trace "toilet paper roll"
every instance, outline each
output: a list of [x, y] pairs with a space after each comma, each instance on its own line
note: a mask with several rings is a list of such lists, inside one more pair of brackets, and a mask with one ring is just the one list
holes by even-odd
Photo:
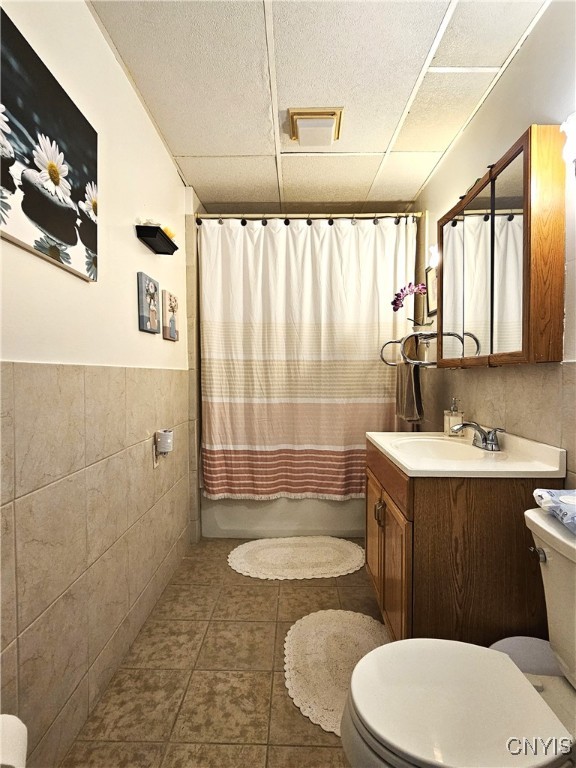
[[17, 717], [12, 715], [2, 714], [0, 718], [0, 764], [9, 768], [25, 768], [27, 748], [27, 729], [23, 722]]
[[156, 432], [156, 449], [158, 453], [165, 453], [173, 451], [173, 429], [164, 429]]

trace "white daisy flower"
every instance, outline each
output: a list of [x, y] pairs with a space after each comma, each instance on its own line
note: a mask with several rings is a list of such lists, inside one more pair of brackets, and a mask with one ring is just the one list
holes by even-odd
[[86, 213], [93, 222], [97, 223], [97, 201], [98, 193], [96, 183], [91, 182], [87, 184], [86, 183], [84, 209]]
[[50, 139], [42, 134], [38, 134], [39, 141], [36, 147], [33, 151], [34, 160], [37, 166], [40, 170], [40, 180], [42, 181], [44, 188], [57, 197], [63, 202], [67, 202], [67, 198], [70, 198], [71, 191], [71, 187], [69, 183], [65, 178], [68, 174], [68, 167], [64, 162], [64, 156], [55, 141], [50, 142]]
[[4, 133], [11, 133], [11, 129], [9, 125], [8, 117], [4, 114], [6, 110], [5, 106], [2, 104], [0, 104], [0, 130]]

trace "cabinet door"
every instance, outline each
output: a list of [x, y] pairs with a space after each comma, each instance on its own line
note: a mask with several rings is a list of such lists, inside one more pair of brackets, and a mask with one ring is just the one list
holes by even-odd
[[383, 494], [384, 504], [382, 515], [383, 541], [383, 588], [382, 607], [390, 629], [397, 640], [411, 637], [412, 621], [412, 523], [408, 521], [388, 496]]
[[379, 549], [380, 527], [378, 521], [378, 516], [382, 510], [381, 501], [381, 486], [369, 471], [367, 470], [366, 484], [366, 562], [376, 590], [379, 604], [381, 604], [381, 587], [380, 566]]

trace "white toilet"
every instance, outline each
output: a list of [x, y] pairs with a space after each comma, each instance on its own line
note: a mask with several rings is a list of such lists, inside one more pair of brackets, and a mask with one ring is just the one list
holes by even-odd
[[565, 677], [527, 678], [506, 653], [474, 645], [438, 639], [410, 639], [381, 646], [362, 658], [353, 671], [350, 689], [341, 725], [342, 745], [352, 768], [513, 768], [566, 768], [576, 765], [575, 739], [576, 713], [576, 537], [548, 513], [536, 508], [525, 513], [527, 524], [541, 553], [543, 578], [549, 627], [550, 644]]

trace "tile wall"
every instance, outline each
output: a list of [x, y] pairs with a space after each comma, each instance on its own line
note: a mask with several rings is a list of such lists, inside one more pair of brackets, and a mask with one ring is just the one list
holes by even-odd
[[[198, 523], [195, 389], [189, 386], [189, 371], [2, 362], [1, 367], [1, 509], [2, 615], [1, 634], [2, 712], [16, 714], [28, 725], [30, 768], [57, 764], [91, 711], [165, 587], [189, 542], [197, 539]], [[153, 469], [152, 436], [156, 429], [174, 427], [174, 450]]]
[[466, 419], [492, 426], [499, 426], [516, 435], [563, 448], [567, 450], [567, 467], [566, 488], [576, 488], [576, 410], [574, 406], [576, 387], [576, 362], [563, 362], [490, 368], [456, 369], [425, 369], [421, 377], [425, 417], [422, 427], [424, 431], [443, 430], [443, 410], [449, 407], [452, 395], [458, 398]]

